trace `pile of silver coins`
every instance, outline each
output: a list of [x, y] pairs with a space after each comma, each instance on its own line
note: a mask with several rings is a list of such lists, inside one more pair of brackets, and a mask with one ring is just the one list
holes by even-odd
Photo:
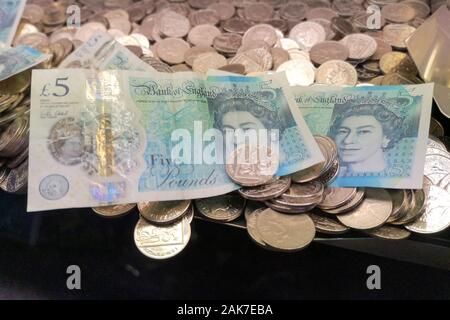
[[26, 193], [28, 173], [28, 153], [30, 100], [29, 96], [30, 78], [30, 72], [28, 71], [19, 74], [9, 79], [0, 82], [0, 188], [6, 192], [18, 194], [22, 193]]
[[[356, 230], [360, 235], [390, 240], [400, 240], [408, 238], [412, 233], [429, 234], [438, 233], [450, 227], [450, 155], [445, 145], [437, 138], [431, 135], [428, 141], [423, 189], [410, 190], [370, 188], [340, 188], [331, 186], [339, 166], [334, 142], [326, 137], [314, 136], [326, 158], [324, 162], [305, 170], [283, 177], [274, 176], [275, 172], [265, 159], [253, 166], [253, 172], [238, 169], [239, 164], [231, 163], [227, 165], [227, 172], [232, 180], [243, 185], [238, 191], [220, 196], [190, 200], [139, 203], [137, 207], [140, 214], [140, 218], [135, 228], [134, 238], [137, 247], [147, 258], [162, 259], [171, 257], [182, 251], [190, 240], [190, 225], [194, 216], [206, 220], [227, 224], [242, 220], [244, 215], [246, 229], [251, 239], [265, 249], [287, 252], [293, 252], [303, 249], [313, 241], [317, 233], [328, 235], [339, 235]], [[135, 204], [93, 208], [94, 212], [105, 217], [119, 217], [134, 210]], [[441, 124], [433, 118], [431, 130], [435, 134], [443, 133]]]
[[[299, 1], [277, 0], [247, 0], [229, 1], [207, 0], [144, 0], [140, 1], [124, 0], [30, 0], [26, 6], [13, 43], [14, 47], [21, 44], [34, 47], [53, 56], [47, 67], [57, 67], [71, 51], [79, 47], [97, 31], [106, 32], [137, 56], [160, 72], [194, 71], [204, 73], [211, 69], [220, 69], [238, 74], [257, 75], [267, 72], [285, 72], [290, 84], [307, 86], [315, 83], [333, 85], [387, 85], [421, 83], [417, 69], [406, 51], [405, 39], [419, 27], [429, 15], [446, 3], [442, 0], [305, 0]], [[80, 8], [80, 27], [67, 25], [67, 8], [73, 4]], [[378, 20], [374, 22], [367, 10], [370, 5], [379, 9]]]

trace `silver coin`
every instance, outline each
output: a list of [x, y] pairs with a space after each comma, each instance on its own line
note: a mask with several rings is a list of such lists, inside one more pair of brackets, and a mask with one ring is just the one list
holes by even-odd
[[357, 189], [355, 188], [339, 188], [327, 187], [324, 191], [324, 197], [321, 203], [317, 206], [322, 209], [334, 209], [342, 206], [350, 202], [352, 198], [356, 195]]
[[388, 219], [392, 211], [392, 202], [389, 194], [386, 190], [370, 188], [371, 189], [366, 189], [366, 193], [365, 198], [360, 205], [351, 211], [337, 216], [340, 222], [349, 227], [355, 229], [364, 230], [376, 228], [384, 224]]
[[360, 205], [364, 198], [365, 194], [365, 189], [363, 188], [358, 188], [356, 193], [354, 197], [351, 200], [351, 201], [346, 204], [340, 207], [333, 209], [320, 209], [323, 211], [327, 213], [334, 214], [338, 214], [345, 213], [352, 210], [358, 206]]
[[189, 224], [190, 223], [194, 220], [193, 219], [195, 214], [195, 210], [193, 205], [191, 204], [186, 212], [183, 217], [183, 219], [187, 220]]
[[317, 206], [318, 203], [322, 201], [323, 197], [323, 193], [318, 195], [310, 197], [303, 197], [291, 198], [287, 200], [282, 197], [275, 198], [270, 200], [274, 204], [282, 206], [286, 206], [295, 208], [299, 207], [301, 208], [313, 206]]
[[391, 240], [400, 240], [405, 239], [409, 237], [411, 233], [409, 231], [402, 228], [388, 225], [384, 225], [378, 228], [369, 230], [365, 230], [364, 232], [369, 235], [376, 238]]
[[303, 183], [311, 181], [319, 177], [330, 168], [334, 159], [335, 155], [337, 155], [337, 149], [334, 142], [327, 137], [319, 136], [314, 136], [315, 139], [322, 153], [325, 158], [325, 162], [319, 163], [309, 168], [296, 172], [291, 175], [292, 180], [297, 183]]
[[432, 185], [432, 181], [424, 175], [423, 180], [423, 188], [421, 189], [411, 190], [411, 202], [409, 206], [409, 210], [406, 211], [405, 215], [401, 217], [401, 218], [391, 222], [390, 223], [394, 225], [404, 225], [409, 223], [415, 220], [424, 213], [426, 203], [428, 196], [428, 191], [431, 185]]
[[120, 217], [127, 214], [128, 213], [136, 207], [136, 206], [135, 202], [131, 204], [121, 204], [105, 206], [95, 207], [92, 208], [93, 212], [103, 217], [112, 218]]
[[390, 216], [388, 220], [388, 222], [394, 221], [398, 219], [402, 216], [403, 216], [407, 208], [410, 201], [407, 191], [402, 189], [390, 189], [386, 191], [388, 191], [391, 197], [393, 205], [393, 208]]
[[450, 157], [450, 153], [446, 150], [441, 148], [442, 147], [434, 147], [427, 145], [426, 154], [433, 154], [442, 155], [444, 157]]
[[54, 159], [64, 165], [75, 165], [80, 163], [84, 148], [83, 143], [82, 128], [79, 122], [74, 117], [67, 117], [69, 118], [64, 118], [57, 121], [50, 130], [48, 141], [48, 147]]
[[444, 176], [439, 183], [439, 186], [444, 189], [448, 192], [450, 192], [450, 172], [448, 175]]
[[430, 147], [440, 149], [446, 151], [447, 151], [445, 144], [437, 138], [433, 136], [430, 135], [428, 140], [427, 141], [427, 147]]
[[450, 193], [438, 186], [431, 185], [428, 190], [427, 198], [424, 212], [416, 220], [405, 226], [408, 230], [417, 233], [427, 234], [436, 233], [445, 230], [450, 226]]
[[242, 188], [238, 190], [239, 194], [243, 197], [250, 200], [254, 200], [261, 201], [271, 199], [279, 196], [285, 192], [291, 185], [291, 181], [290, 177], [286, 176], [285, 177], [281, 177], [261, 186], [253, 187]]
[[148, 223], [145, 219], [140, 218], [134, 230], [134, 241], [139, 251], [149, 258], [158, 259], [165, 259], [170, 258], [180, 253], [186, 246], [189, 241], [191, 234], [191, 228], [189, 223], [186, 219], [182, 219], [173, 224], [165, 226], [159, 226]]
[[247, 199], [244, 213], [246, 219], [248, 218], [246, 217], [254, 211], [261, 208], [266, 208], [266, 206], [262, 203], [264, 202], [248, 200]]
[[266, 184], [272, 179], [278, 169], [279, 161], [278, 155], [273, 152], [270, 147], [266, 147], [246, 144], [237, 147], [231, 154], [226, 165], [226, 171], [229, 177], [235, 182], [243, 186], [251, 187]]
[[326, 185], [330, 183], [336, 178], [339, 173], [339, 169], [340, 167], [338, 158], [336, 158], [333, 162], [330, 168], [317, 179], [323, 184]]
[[404, 225], [413, 221], [419, 217], [424, 211], [426, 199], [426, 195], [424, 191], [425, 190], [420, 189], [418, 190], [412, 190], [412, 205], [410, 209], [406, 211], [405, 215], [404, 215], [398, 219], [389, 222], [390, 224], [395, 225]]
[[312, 181], [307, 183], [301, 184], [292, 184], [288, 190], [280, 196], [283, 199], [288, 202], [301, 202], [302, 200], [321, 197], [324, 191], [324, 187], [322, 183], [318, 181]]
[[206, 217], [213, 220], [224, 222], [229, 222], [235, 220], [241, 216], [244, 211], [245, 207], [245, 200], [237, 194], [228, 194], [214, 197], [199, 199], [195, 199], [195, 205], [199, 212]]
[[312, 242], [315, 236], [315, 227], [311, 218], [307, 214], [291, 215], [281, 214], [269, 208], [259, 213], [256, 222], [256, 227], [263, 242], [269, 246], [284, 251], [296, 251], [302, 249]]
[[440, 180], [446, 176], [450, 171], [450, 156], [446, 156], [442, 154], [428, 154], [425, 156], [425, 160], [424, 175], [431, 180], [433, 184], [438, 184]]
[[268, 207], [276, 211], [290, 214], [299, 213], [305, 213], [311, 211], [316, 205], [315, 203], [311, 205], [299, 206], [283, 205], [285, 204], [275, 203], [273, 199], [268, 201], [264, 201], [264, 204]]
[[28, 159], [27, 159], [16, 168], [10, 170], [7, 176], [0, 185], [0, 188], [6, 192], [10, 193], [21, 194], [26, 192], [27, 185], [28, 181]]
[[263, 241], [261, 236], [259, 233], [258, 229], [256, 228], [256, 224], [258, 217], [259, 214], [267, 208], [263, 207], [255, 210], [247, 215], [246, 213], [246, 225], [247, 231], [251, 239], [257, 243], [259, 245], [265, 248], [267, 247], [266, 243]]
[[313, 221], [316, 229], [316, 230], [321, 233], [330, 234], [342, 234], [348, 232], [350, 229], [331, 217], [328, 217], [318, 212], [312, 212], [308, 214]]
[[182, 217], [186, 213], [188, 209], [191, 204], [191, 200], [178, 200], [174, 201], [145, 202], [138, 203], [138, 209], [142, 217], [148, 221], [155, 224], [168, 224], [172, 223]]

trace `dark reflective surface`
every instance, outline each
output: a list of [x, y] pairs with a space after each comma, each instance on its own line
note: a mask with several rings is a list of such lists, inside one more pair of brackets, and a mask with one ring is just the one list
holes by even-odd
[[[0, 256], [0, 298], [54, 299], [59, 298], [65, 299], [82, 298], [90, 299], [105, 298], [151, 298], [155, 299], [228, 298], [304, 299], [317, 298], [450, 298], [450, 272], [392, 260], [332, 247], [319, 243], [314, 243], [304, 251], [294, 254], [288, 254], [266, 251], [252, 242], [244, 230], [198, 220], [194, 221], [191, 241], [180, 255], [170, 260], [160, 261], [149, 260], [140, 254], [134, 246], [133, 231], [137, 218], [137, 212], [115, 220], [109, 220], [97, 216], [88, 209], [67, 210], [41, 214], [25, 214], [26, 196], [17, 196], [1, 193], [0, 234], [1, 245]], [[73, 263], [81, 267], [82, 291], [71, 291], [66, 288], [66, 268]], [[366, 288], [367, 266], [376, 264], [381, 268], [382, 290], [372, 292]]]

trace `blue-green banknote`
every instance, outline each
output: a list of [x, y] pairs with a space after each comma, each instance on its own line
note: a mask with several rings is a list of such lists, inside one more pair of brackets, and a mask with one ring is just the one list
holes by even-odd
[[17, 29], [18, 24], [22, 15], [26, 1], [27, 0], [0, 0], [0, 48], [3, 46], [7, 47], [11, 45]]
[[199, 198], [223, 194], [240, 188], [227, 177], [224, 167], [227, 155], [223, 137], [231, 129], [250, 129], [273, 130], [279, 137], [280, 166], [278, 174], [287, 174], [311, 166], [324, 160], [290, 92], [286, 91], [286, 81], [282, 74], [263, 79], [239, 77], [211, 77], [207, 80], [195, 73], [154, 73], [130, 71], [96, 71], [79, 69], [33, 70], [31, 95], [30, 144], [28, 199], [28, 211], [75, 207], [86, 207], [117, 203]]
[[108, 33], [97, 31], [82, 45], [64, 59], [59, 66], [59, 68], [89, 68], [97, 70], [123, 70], [146, 71], [156, 71], [154, 68], [140, 59], [124, 46], [118, 42], [110, 35]]
[[340, 165], [339, 175], [332, 185], [344, 187], [358, 186], [392, 188], [422, 188], [425, 153], [429, 127], [432, 102], [433, 84], [421, 84], [419, 85], [385, 86], [351, 87], [341, 88], [320, 86], [316, 87], [292, 87], [292, 91], [299, 108], [312, 133], [331, 137], [337, 145]]
[[44, 54], [38, 50], [27, 46], [21, 45], [16, 47], [7, 49], [0, 50], [0, 81], [1, 81], [30, 68], [48, 59], [51, 56]]

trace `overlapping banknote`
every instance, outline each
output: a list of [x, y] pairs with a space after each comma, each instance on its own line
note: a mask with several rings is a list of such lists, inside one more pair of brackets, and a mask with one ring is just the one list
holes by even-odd
[[14, 37], [20, 20], [25, 6], [26, 0], [0, 0], [0, 48], [10, 46]]
[[325, 160], [301, 115], [289, 90], [284, 74], [270, 75], [264, 78], [214, 76], [207, 79], [194, 73], [171, 74], [128, 71], [101, 71], [74, 69], [33, 70], [31, 98], [30, 157], [28, 193], [28, 211], [75, 207], [89, 207], [109, 204], [209, 197], [225, 193], [240, 188], [229, 179], [224, 167], [227, 154], [221, 148], [227, 132], [240, 129], [244, 132], [251, 128], [267, 132], [274, 130], [277, 135], [279, 155], [278, 175], [287, 175]]
[[129, 50], [116, 41], [107, 33], [99, 31], [93, 34], [88, 40], [65, 59], [59, 66], [59, 68], [89, 68], [97, 70], [125, 70], [148, 71], [156, 71], [154, 68], [140, 59]]
[[327, 135], [333, 139], [337, 146], [340, 166], [340, 170], [332, 185], [343, 187], [373, 187], [388, 188], [421, 189], [423, 184], [424, 165], [430, 120], [432, 102], [433, 84], [421, 84], [419, 85], [384, 86], [350, 87], [291, 87], [298, 106], [304, 118], [313, 134], [322, 135]]
[[38, 50], [27, 46], [22, 45], [12, 48], [0, 49], [0, 81], [1, 81], [21, 72], [29, 69], [48, 59], [49, 55], [43, 53]]

